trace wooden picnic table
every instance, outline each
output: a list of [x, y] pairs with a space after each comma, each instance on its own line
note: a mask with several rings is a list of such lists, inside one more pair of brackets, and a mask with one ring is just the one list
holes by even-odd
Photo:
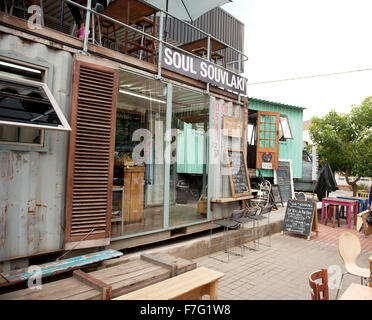
[[339, 300], [372, 300], [372, 288], [368, 287], [369, 286], [364, 286], [354, 283], [352, 283], [345, 291]]

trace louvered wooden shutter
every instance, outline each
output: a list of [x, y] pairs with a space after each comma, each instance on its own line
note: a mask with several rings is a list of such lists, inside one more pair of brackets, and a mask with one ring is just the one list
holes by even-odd
[[[74, 64], [74, 72], [72, 86], [71, 109], [71, 122], [72, 131], [70, 135], [67, 175], [66, 200], [65, 247], [67, 243], [79, 241], [84, 242], [80, 247], [98, 246], [108, 244], [110, 236], [112, 190], [113, 160], [115, 137], [116, 105], [118, 85], [118, 71], [113, 69], [76, 60]], [[103, 239], [101, 242], [96, 239]]]

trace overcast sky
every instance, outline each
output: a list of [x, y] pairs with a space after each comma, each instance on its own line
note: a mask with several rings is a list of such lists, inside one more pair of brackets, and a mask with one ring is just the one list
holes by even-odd
[[[249, 59], [245, 65], [245, 75], [248, 79], [248, 83], [276, 80], [372, 68], [372, 0], [313, 0], [309, 1], [301, 0], [235, 0], [221, 7], [227, 11], [245, 24], [245, 53]], [[304, 120], [308, 120], [314, 115], [322, 116], [333, 108], [338, 112], [349, 112], [351, 105], [361, 103], [365, 97], [372, 96], [372, 70], [347, 74], [307, 79], [255, 85], [248, 85], [248, 96], [299, 106], [308, 108], [304, 111]]]

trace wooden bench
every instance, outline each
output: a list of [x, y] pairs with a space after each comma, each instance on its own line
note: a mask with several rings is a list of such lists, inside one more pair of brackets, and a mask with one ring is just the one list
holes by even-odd
[[157, 283], [149, 286], [118, 297], [112, 300], [184, 300], [182, 299], [192, 300], [201, 299], [203, 295], [208, 294], [211, 300], [217, 300], [218, 280], [224, 276], [223, 273], [203, 267], [198, 268], [180, 275]]

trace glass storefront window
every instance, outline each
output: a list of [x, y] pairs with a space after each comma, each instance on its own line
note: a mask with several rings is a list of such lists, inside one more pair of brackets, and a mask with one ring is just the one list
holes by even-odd
[[163, 228], [164, 206], [164, 141], [166, 110], [166, 85], [160, 81], [146, 78], [142, 76], [123, 71], [119, 71], [119, 91], [117, 105], [115, 144], [115, 154], [113, 190], [117, 188], [123, 188], [124, 197], [117, 191], [113, 191], [113, 208], [111, 238], [155, 230]]
[[171, 146], [170, 181], [169, 210], [169, 225], [172, 226], [182, 225], [207, 219], [207, 192], [208, 170], [208, 140], [207, 136], [209, 125], [209, 96], [182, 88], [174, 86], [173, 91], [172, 116], [172, 134], [173, 138]]

